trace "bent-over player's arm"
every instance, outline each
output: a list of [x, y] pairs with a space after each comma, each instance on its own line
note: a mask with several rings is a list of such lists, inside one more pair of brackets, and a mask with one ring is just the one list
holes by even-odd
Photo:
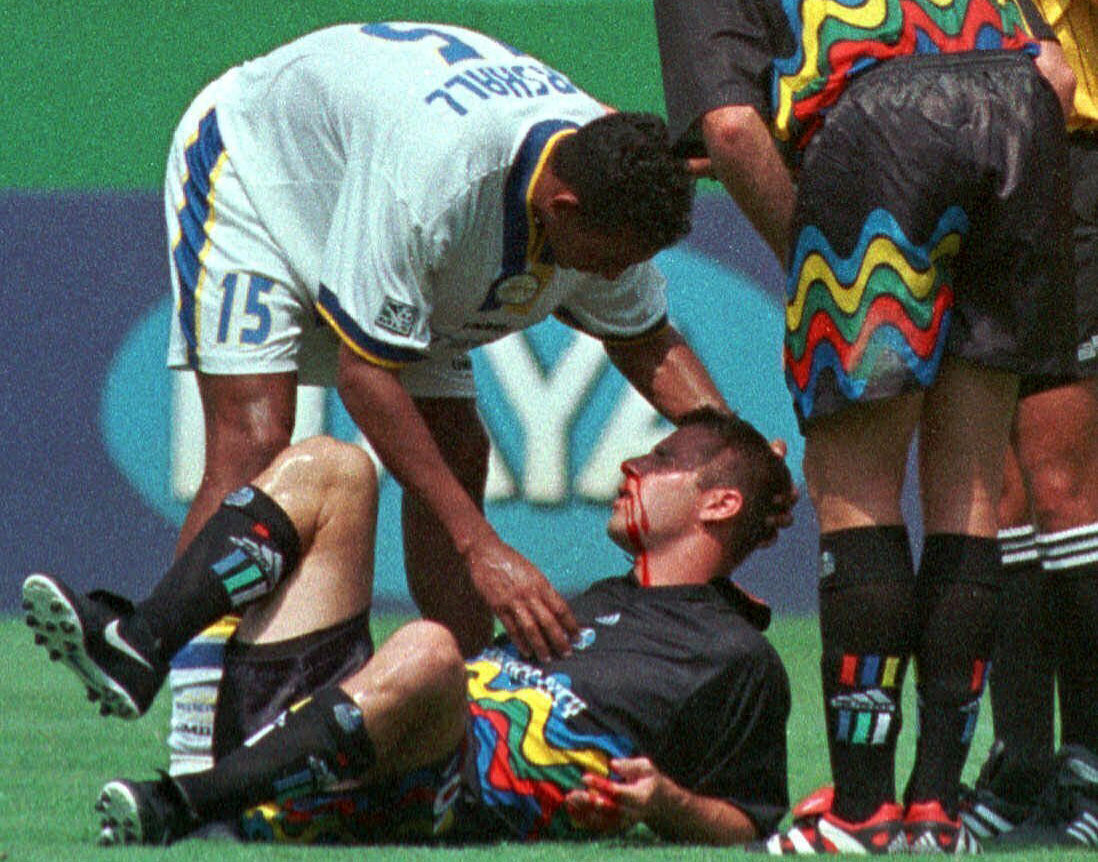
[[756, 109], [748, 105], [728, 105], [708, 112], [701, 119], [701, 130], [709, 157], [712, 172], [730, 194], [744, 214], [770, 247], [780, 263], [786, 265], [795, 197], [795, 187], [792, 176], [776, 147], [767, 126]]
[[671, 422], [676, 422], [684, 415], [692, 410], [707, 406], [730, 413], [730, 409], [701, 361], [679, 332], [668, 323], [654, 332], [636, 339], [622, 340], [606, 339], [602, 342], [609, 358], [628, 381], [658, 411]]
[[646, 757], [615, 759], [610, 765], [619, 778], [615, 780], [589, 774], [583, 778], [587, 789], [571, 791], [566, 798], [566, 806], [574, 821], [582, 827], [598, 833], [610, 833], [619, 831], [642, 822], [665, 840], [720, 845], [745, 843], [759, 837], [753, 822], [744, 811], [727, 801], [689, 791], [665, 775]]
[[346, 408], [386, 466], [407, 493], [415, 494], [437, 517], [468, 564], [474, 584], [520, 650], [544, 660], [553, 655], [566, 655], [578, 628], [566, 603], [533, 564], [502, 542], [444, 460], [421, 413], [394, 371], [364, 360], [344, 344], [340, 347], [338, 390]]
[[1056, 40], [1040, 40], [1041, 52], [1036, 61], [1037, 68], [1049, 82], [1059, 98], [1065, 118], [1069, 120], [1074, 112], [1074, 96], [1076, 85], [1076, 75], [1067, 60], [1061, 45]]

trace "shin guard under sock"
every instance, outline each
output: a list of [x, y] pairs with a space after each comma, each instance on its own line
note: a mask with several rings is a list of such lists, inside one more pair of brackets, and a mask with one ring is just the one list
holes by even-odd
[[1010, 803], [1032, 804], [1051, 776], [1055, 743], [1054, 710], [1055, 668], [1051, 630], [1049, 579], [1041, 564], [1035, 528], [1030, 525], [999, 530], [998, 538], [1001, 560], [1001, 589], [997, 599], [996, 632], [989, 686], [995, 737], [1003, 746], [1000, 764], [990, 778], [989, 790]]
[[1050, 579], [1049, 588], [1053, 598], [1056, 636], [1056, 659], [1058, 674], [1061, 729], [1061, 743], [1083, 746], [1098, 754], [1098, 524], [1091, 524], [1052, 534], [1038, 536], [1043, 565]]
[[856, 823], [870, 818], [883, 802], [895, 801], [894, 763], [897, 738], [902, 725], [901, 692], [908, 659], [912, 650], [914, 575], [906, 529], [900, 525], [839, 530], [821, 536], [820, 620], [822, 643], [821, 671], [835, 799], [832, 807], [838, 817]]
[[281, 579], [296, 568], [300, 552], [300, 540], [292, 521], [276, 502], [257, 487], [246, 486], [226, 496], [222, 504], [145, 600], [136, 606], [135, 620], [145, 625], [159, 643], [159, 658], [165, 662], [197, 633], [221, 617], [269, 593]]
[[194, 810], [206, 821], [232, 818], [253, 804], [320, 792], [344, 780], [365, 777], [376, 761], [375, 750], [364, 725], [361, 709], [340, 688], [331, 686], [319, 690], [310, 698], [294, 706], [217, 763], [213, 769], [178, 777], [174, 780]]
[[955, 534], [932, 534], [926, 537], [917, 583], [917, 601], [920, 613], [920, 638], [916, 653], [919, 718], [915, 765], [905, 793], [905, 803], [939, 801], [951, 817], [956, 815], [961, 773], [972, 740], [995, 637], [996, 598], [1000, 561], [996, 540]]

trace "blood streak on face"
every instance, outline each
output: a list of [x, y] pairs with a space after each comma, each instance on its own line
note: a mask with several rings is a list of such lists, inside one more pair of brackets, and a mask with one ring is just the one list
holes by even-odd
[[625, 483], [628, 496], [626, 512], [627, 530], [630, 541], [637, 553], [635, 560], [638, 575], [641, 585], [647, 587], [650, 583], [650, 573], [648, 563], [648, 556], [644, 540], [650, 528], [641, 493], [641, 478], [631, 471], [627, 471]]

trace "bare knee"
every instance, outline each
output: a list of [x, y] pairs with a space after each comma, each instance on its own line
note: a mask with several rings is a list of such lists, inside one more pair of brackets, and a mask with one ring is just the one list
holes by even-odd
[[419, 620], [407, 624], [392, 635], [385, 645], [386, 649], [400, 650], [409, 664], [408, 669], [423, 683], [422, 688], [438, 691], [460, 691], [464, 698], [465, 669], [463, 657], [456, 638], [446, 626], [430, 620]]
[[[358, 447], [326, 436], [317, 436], [298, 442], [279, 452], [270, 465], [255, 478], [254, 483], [289, 510], [293, 509], [304, 523], [315, 521], [327, 507], [328, 514], [349, 517], [354, 512], [363, 529], [371, 529], [376, 507], [378, 479], [374, 464], [365, 451]], [[303, 504], [308, 513], [295, 511]]]

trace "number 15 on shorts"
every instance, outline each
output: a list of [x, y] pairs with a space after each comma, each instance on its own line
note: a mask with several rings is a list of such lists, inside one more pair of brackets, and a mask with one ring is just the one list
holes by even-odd
[[266, 295], [272, 290], [273, 282], [258, 275], [234, 272], [226, 275], [219, 286], [222, 294], [217, 334], [217, 343], [222, 344], [228, 343], [260, 345], [266, 340], [271, 330], [271, 313], [266, 303]]

